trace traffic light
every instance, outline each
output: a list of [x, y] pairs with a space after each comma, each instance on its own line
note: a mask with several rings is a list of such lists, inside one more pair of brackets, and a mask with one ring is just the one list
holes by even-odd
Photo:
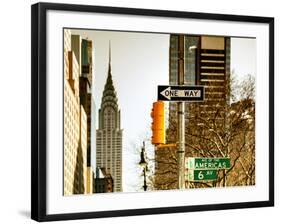
[[152, 144], [156, 145], [161, 144], [165, 144], [165, 115], [164, 102], [162, 101], [158, 101], [153, 103], [153, 108], [151, 112], [152, 122], [152, 128], [151, 126], [152, 132]]

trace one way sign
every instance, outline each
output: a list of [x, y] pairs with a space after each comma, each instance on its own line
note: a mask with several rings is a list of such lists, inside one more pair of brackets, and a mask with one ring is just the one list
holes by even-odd
[[196, 86], [176, 85], [171, 85], [169, 86], [165, 85], [162, 85], [158, 86], [158, 100], [165, 101], [189, 101], [193, 102], [200, 101], [204, 101], [204, 97], [205, 93], [204, 86], [200, 86], [194, 85]]

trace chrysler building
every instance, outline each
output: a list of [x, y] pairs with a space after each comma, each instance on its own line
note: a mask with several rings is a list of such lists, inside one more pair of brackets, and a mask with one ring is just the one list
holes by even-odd
[[105, 168], [106, 173], [111, 175], [113, 179], [113, 191], [118, 192], [122, 191], [122, 131], [120, 127], [120, 111], [118, 107], [118, 101], [115, 89], [113, 83], [111, 71], [111, 53], [109, 48], [109, 58], [108, 71], [107, 78], [103, 93], [102, 99], [101, 106], [99, 110], [99, 127], [96, 132], [96, 163], [97, 167]]

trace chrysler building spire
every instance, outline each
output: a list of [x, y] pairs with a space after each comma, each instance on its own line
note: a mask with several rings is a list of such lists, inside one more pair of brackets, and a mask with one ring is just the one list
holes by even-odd
[[108, 70], [108, 74], [109, 72], [111, 76], [111, 43], [109, 40], [109, 61]]

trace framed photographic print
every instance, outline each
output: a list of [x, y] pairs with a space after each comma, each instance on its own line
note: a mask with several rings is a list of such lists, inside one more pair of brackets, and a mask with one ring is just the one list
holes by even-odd
[[153, 214], [273, 206], [274, 202], [274, 18], [187, 12], [46, 3], [39, 3], [32, 6], [32, 202], [31, 215], [33, 220], [46, 221]]

